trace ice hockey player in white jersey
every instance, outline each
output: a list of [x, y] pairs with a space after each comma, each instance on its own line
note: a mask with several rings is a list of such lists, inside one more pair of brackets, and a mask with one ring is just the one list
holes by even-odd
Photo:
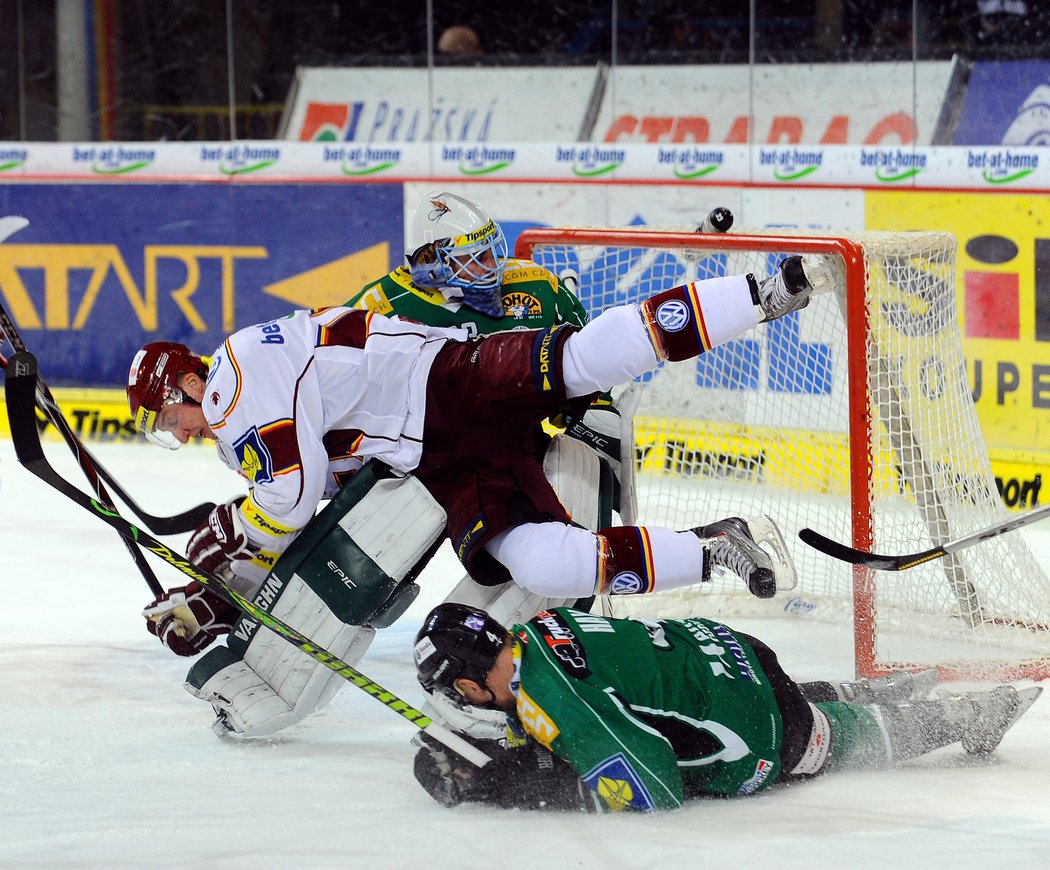
[[[214, 353], [209, 366], [181, 344], [149, 345], [137, 354], [129, 375], [128, 398], [139, 428], [153, 440], [174, 448], [194, 437], [215, 438], [224, 462], [249, 480], [249, 496], [220, 505], [190, 541], [189, 557], [206, 570], [230, 572], [246, 593], [256, 592], [279, 557], [314, 516], [321, 499], [332, 496], [370, 458], [382, 463], [397, 477], [411, 473], [444, 515], [444, 531], [470, 575], [484, 585], [513, 581], [536, 594], [560, 597], [644, 593], [704, 581], [715, 567], [738, 573], [755, 596], [772, 597], [779, 579], [793, 582], [793, 568], [782, 539], [771, 520], [732, 518], [682, 531], [652, 526], [611, 527], [596, 533], [575, 526], [544, 474], [531, 436], [540, 420], [585, 406], [594, 395], [654, 368], [661, 360], [687, 359], [739, 335], [757, 323], [803, 308], [812, 289], [801, 258], [792, 257], [761, 284], [748, 274], [674, 287], [643, 302], [610, 309], [582, 328], [566, 326], [472, 338], [463, 330], [434, 328], [345, 308], [300, 312], [236, 332]], [[229, 626], [231, 617], [207, 592], [187, 587], [162, 597], [149, 609], [152, 629], [177, 652], [198, 653]], [[369, 627], [368, 615], [346, 628]], [[192, 610], [202, 602], [203, 623]]]

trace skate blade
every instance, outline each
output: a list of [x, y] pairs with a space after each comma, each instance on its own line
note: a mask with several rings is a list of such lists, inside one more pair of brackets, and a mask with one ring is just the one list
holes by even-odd
[[798, 580], [794, 563], [781, 532], [771, 518], [765, 515], [759, 515], [744, 519], [755, 542], [771, 557], [777, 585], [777, 592], [795, 590]]
[[1016, 706], [1012, 713], [998, 731], [984, 735], [982, 740], [978, 740], [975, 746], [967, 748], [964, 737], [963, 745], [968, 754], [977, 756], [986, 755], [994, 751], [1002, 741], [1006, 734], [1021, 717], [1032, 705], [1042, 692], [1042, 687], [1033, 687], [1024, 689], [1015, 690]]
[[802, 259], [803, 270], [812, 288], [811, 295], [819, 295], [831, 292], [838, 286], [845, 286], [843, 265], [839, 258], [821, 255], [804, 255]]
[[909, 700], [924, 700], [929, 698], [930, 694], [939, 681], [939, 675], [937, 669], [929, 669], [924, 671], [912, 673], [912, 681], [909, 694]]

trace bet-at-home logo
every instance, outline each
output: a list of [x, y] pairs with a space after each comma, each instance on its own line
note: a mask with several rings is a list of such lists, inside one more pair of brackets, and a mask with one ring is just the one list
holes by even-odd
[[860, 166], [864, 169], [874, 168], [876, 181], [886, 183], [896, 183], [915, 177], [927, 168], [927, 155], [900, 149], [861, 149]]
[[353, 177], [376, 175], [388, 171], [399, 164], [402, 159], [402, 150], [396, 147], [360, 146], [335, 146], [325, 145], [323, 151], [323, 162], [328, 163], [339, 163], [341, 174]]
[[689, 180], [707, 176], [721, 168], [726, 160], [724, 151], [714, 149], [707, 150], [696, 147], [688, 147], [676, 148], [658, 146], [657, 159], [658, 164], [671, 166], [674, 177], [685, 180]]
[[1039, 154], [1018, 152], [1007, 149], [967, 149], [967, 169], [980, 169], [982, 179], [989, 184], [998, 185], [1010, 184], [1030, 175], [1039, 168]]
[[123, 146], [74, 146], [72, 156], [73, 163], [89, 163], [91, 172], [98, 175], [121, 175], [137, 172], [153, 164], [156, 159], [156, 151], [151, 148], [139, 148]]
[[13, 171], [22, 167], [25, 163], [28, 157], [28, 150], [24, 148], [0, 148], [0, 173]]
[[595, 145], [587, 146], [557, 146], [555, 157], [557, 163], [572, 163], [572, 174], [579, 177], [592, 178], [612, 172], [623, 164], [626, 158], [626, 153], [623, 149], [606, 147]]
[[487, 145], [460, 146], [455, 145], [442, 145], [441, 159], [446, 162], [456, 162], [459, 174], [467, 176], [477, 176], [490, 175], [506, 169], [512, 165], [516, 158], [516, 149], [496, 147]]
[[279, 162], [281, 158], [281, 149], [277, 146], [262, 146], [247, 144], [239, 144], [230, 146], [202, 146], [200, 150], [200, 161], [205, 164], [215, 164], [221, 173], [229, 176], [242, 175], [263, 170]]
[[793, 147], [779, 149], [775, 148], [760, 148], [759, 153], [759, 165], [773, 167], [773, 175], [776, 180], [783, 181], [794, 181], [808, 176], [818, 170], [822, 165], [824, 155], [822, 151], [810, 151]]

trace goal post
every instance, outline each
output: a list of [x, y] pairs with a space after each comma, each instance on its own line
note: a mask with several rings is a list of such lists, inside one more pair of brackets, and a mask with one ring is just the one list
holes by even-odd
[[851, 623], [857, 673], [869, 677], [895, 669], [937, 666], [945, 679], [1042, 678], [1050, 675], [1050, 581], [1019, 534], [1006, 535], [905, 572], [890, 574], [837, 562], [797, 541], [797, 530], [807, 526], [864, 550], [895, 553], [942, 545], [1001, 519], [1005, 515], [973, 404], [962, 349], [955, 292], [956, 240], [947, 232], [826, 234], [783, 232], [708, 234], [657, 228], [531, 228], [520, 234], [514, 254], [559, 273], [571, 268], [580, 275], [576, 292], [592, 317], [611, 306], [640, 300], [677, 284], [751, 271], [761, 280], [789, 253], [825, 257], [838, 277], [834, 291], [814, 297], [807, 308], [764, 325], [694, 360], [665, 364], [644, 379], [634, 425], [637, 521], [686, 528], [736, 514], [770, 513], [788, 538], [799, 572], [799, 587], [766, 602], [751, 598], [736, 577], [656, 595], [608, 599], [615, 613], [778, 616]]

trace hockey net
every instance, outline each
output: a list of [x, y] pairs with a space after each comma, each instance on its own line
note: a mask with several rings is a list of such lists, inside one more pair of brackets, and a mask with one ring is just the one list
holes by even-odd
[[1050, 582], [1019, 533], [1011, 533], [903, 572], [875, 572], [833, 560], [798, 541], [796, 532], [807, 526], [860, 549], [891, 554], [914, 552], [963, 537], [1007, 516], [997, 490], [968, 385], [955, 297], [956, 241], [944, 233], [861, 233], [847, 237], [734, 233], [719, 235], [647, 229], [529, 229], [520, 236], [515, 253], [555, 272], [578, 272], [577, 293], [592, 317], [604, 309], [695, 280], [747, 272], [766, 277], [786, 254], [825, 255], [840, 275], [835, 292], [815, 296], [808, 308], [760, 327], [694, 360], [666, 365], [640, 381], [640, 403], [635, 414], [636, 521], [684, 529], [728, 516], [768, 513], [781, 528], [796, 560], [798, 587], [769, 601], [754, 600], [735, 577], [657, 595], [609, 598], [613, 613], [790, 616], [852, 624], [857, 673], [869, 677], [892, 669], [937, 665], [945, 679], [1050, 677]]

